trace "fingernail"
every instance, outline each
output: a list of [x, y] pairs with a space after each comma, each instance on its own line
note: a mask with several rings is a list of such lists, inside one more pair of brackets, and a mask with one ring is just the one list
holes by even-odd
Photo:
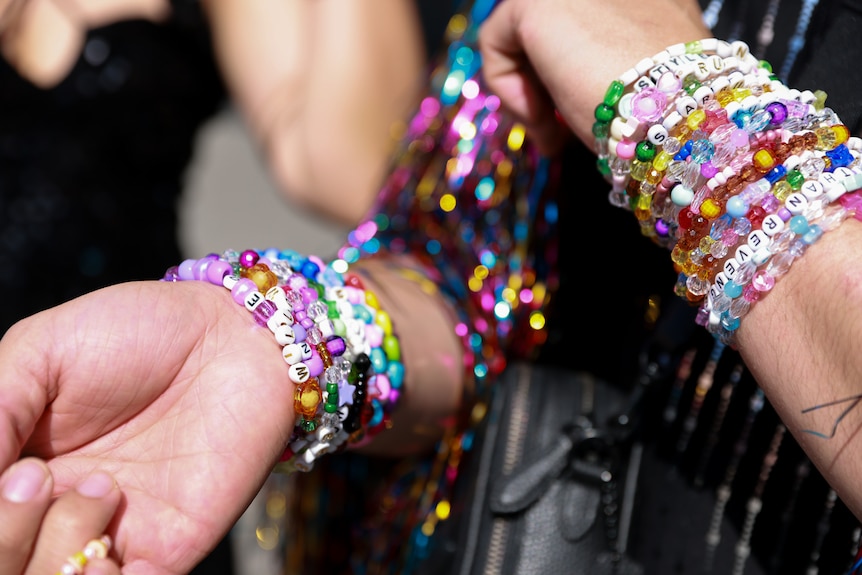
[[102, 472], [96, 472], [91, 475], [75, 488], [80, 494], [90, 498], [101, 498], [107, 495], [114, 487], [114, 479], [109, 475]]
[[40, 492], [48, 480], [48, 476], [44, 467], [35, 461], [26, 460], [17, 463], [10, 469], [3, 483], [2, 490], [2, 497], [10, 502], [23, 503], [29, 501]]

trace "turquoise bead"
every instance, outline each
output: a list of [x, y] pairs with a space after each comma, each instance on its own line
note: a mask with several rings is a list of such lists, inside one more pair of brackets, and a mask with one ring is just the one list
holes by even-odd
[[801, 235], [805, 234], [808, 230], [808, 219], [801, 215], [797, 215], [790, 218], [788, 224], [790, 230], [796, 234]]
[[388, 366], [386, 372], [391, 384], [394, 389], [400, 389], [403, 384], [405, 370], [403, 364], [399, 361], [390, 361]]
[[371, 360], [371, 366], [374, 373], [383, 373], [386, 371], [388, 363], [386, 356], [382, 349], [378, 348], [373, 348], [370, 353], [369, 356]]

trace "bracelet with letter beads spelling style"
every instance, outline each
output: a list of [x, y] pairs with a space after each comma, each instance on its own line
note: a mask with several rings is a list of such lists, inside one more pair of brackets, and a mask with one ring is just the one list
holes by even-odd
[[97, 539], [92, 540], [87, 543], [82, 551], [76, 553], [67, 559], [55, 575], [82, 575], [87, 564], [94, 558], [106, 558], [112, 546], [112, 538], [106, 534]]
[[200, 259], [188, 259], [165, 273], [164, 281], [203, 280], [229, 289], [234, 301], [248, 309], [258, 325], [269, 328], [282, 349], [282, 356], [289, 366], [288, 377], [295, 386], [294, 401], [297, 421], [277, 471], [310, 470], [315, 459], [351, 444], [365, 441], [389, 425], [391, 412], [400, 395], [403, 381], [403, 366], [400, 360], [400, 346], [387, 313], [381, 309], [373, 293], [366, 290], [357, 275], [349, 273], [341, 259], [328, 265], [315, 256], [305, 257], [293, 252], [272, 250], [235, 252], [230, 250], [221, 255], [212, 254]]

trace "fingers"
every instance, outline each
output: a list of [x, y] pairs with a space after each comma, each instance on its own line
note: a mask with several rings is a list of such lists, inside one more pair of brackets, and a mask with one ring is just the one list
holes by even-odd
[[511, 1], [500, 3], [482, 25], [479, 37], [479, 44], [483, 60], [483, 75], [491, 91], [499, 96], [504, 105], [525, 125], [543, 153], [552, 154], [558, 151], [569, 135], [568, 130], [558, 121], [554, 102], [529, 60], [519, 31], [520, 17], [517, 4]]
[[0, 476], [0, 573], [16, 574], [23, 572], [36, 538], [42, 518], [50, 503], [53, 484], [51, 475], [46, 465], [38, 459], [23, 459], [14, 464]]
[[120, 503], [120, 493], [113, 478], [108, 474], [101, 472], [95, 472], [85, 479], [81, 483], [58, 498], [50, 507], [44, 517], [31, 559], [25, 572], [28, 575], [39, 575], [47, 573], [58, 573], [65, 562], [76, 553], [82, 551], [90, 540], [97, 539], [104, 532], [114, 515]]

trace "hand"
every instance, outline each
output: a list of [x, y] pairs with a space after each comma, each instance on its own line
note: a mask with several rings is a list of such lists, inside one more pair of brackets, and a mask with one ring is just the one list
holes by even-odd
[[555, 119], [555, 106], [576, 136], [591, 147], [593, 112], [612, 80], [644, 58], [659, 52], [671, 44], [702, 39], [711, 35], [703, 24], [698, 4], [692, 0], [654, 0], [635, 3], [623, 0], [503, 0], [480, 28], [479, 43], [483, 58], [483, 73], [490, 89], [499, 96], [504, 104], [525, 123], [543, 152], [552, 154], [564, 140], [564, 127]]
[[293, 427], [293, 399], [285, 365], [270, 333], [257, 327], [246, 310], [235, 304], [224, 289], [201, 282], [139, 282], [103, 289], [17, 323], [0, 342], [0, 469], [7, 469], [22, 453], [45, 458], [54, 476], [55, 490], [62, 493], [97, 469], [112, 473], [124, 492], [123, 507], [110, 531], [126, 575], [180, 574], [189, 571], [217, 544], [247, 506], [268, 475]]
[[[57, 573], [68, 558], [83, 550], [90, 540], [100, 539], [120, 503], [121, 495], [112, 477], [102, 472], [94, 473], [74, 489], [65, 493], [52, 503], [53, 478], [45, 463], [35, 458], [27, 458], [17, 462], [0, 476], [0, 571], [3, 575]], [[119, 566], [109, 558], [92, 557], [87, 559], [85, 575], [119, 575]]]

